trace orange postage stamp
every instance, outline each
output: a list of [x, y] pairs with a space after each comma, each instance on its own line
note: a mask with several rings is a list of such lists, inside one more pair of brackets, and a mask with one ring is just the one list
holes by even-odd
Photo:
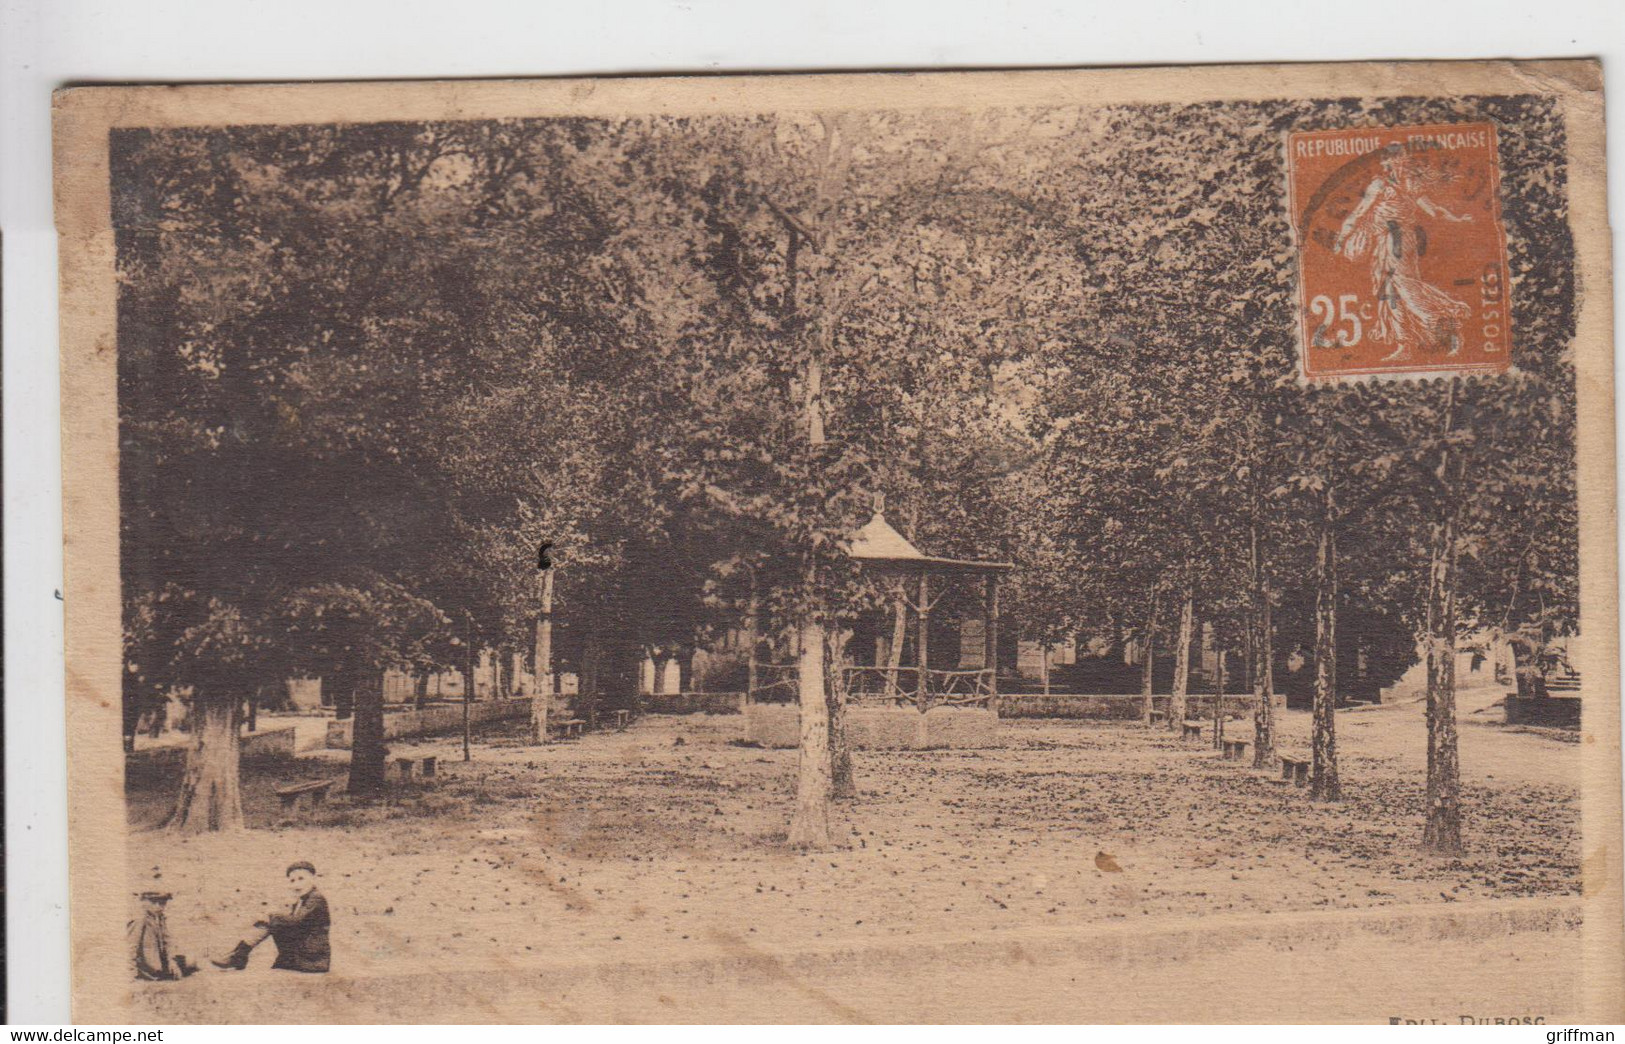
[[1354, 128], [1288, 134], [1288, 199], [1298, 250], [1301, 370], [1310, 380], [1381, 374], [1506, 371], [1510, 364], [1510, 324], [1506, 242], [1499, 209], [1499, 168], [1495, 125], [1488, 122], [1444, 125]]

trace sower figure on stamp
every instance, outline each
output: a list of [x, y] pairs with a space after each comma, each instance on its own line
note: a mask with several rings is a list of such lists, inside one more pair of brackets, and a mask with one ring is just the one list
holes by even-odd
[[269, 937], [276, 943], [278, 953], [272, 968], [305, 972], [327, 972], [330, 966], [329, 913], [326, 901], [316, 887], [316, 872], [312, 863], [300, 861], [289, 866], [286, 874], [296, 898], [288, 914], [272, 914], [254, 923], [253, 929], [240, 940], [232, 951], [224, 957], [210, 959], [215, 966], [227, 970], [245, 969], [252, 950]]
[[1457, 215], [1423, 195], [1425, 177], [1401, 145], [1389, 145], [1382, 154], [1382, 174], [1370, 182], [1358, 206], [1346, 217], [1332, 249], [1351, 261], [1368, 260], [1371, 267], [1371, 285], [1377, 304], [1377, 320], [1373, 333], [1374, 339], [1396, 346], [1386, 359], [1408, 359], [1412, 346], [1447, 346], [1446, 355], [1454, 356], [1460, 348], [1459, 322], [1471, 314], [1471, 307], [1423, 279], [1420, 261], [1427, 247], [1422, 215], [1460, 224], [1471, 220], [1470, 215]]

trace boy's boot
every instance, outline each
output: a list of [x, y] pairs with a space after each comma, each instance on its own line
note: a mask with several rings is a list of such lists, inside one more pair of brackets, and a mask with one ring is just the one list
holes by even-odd
[[223, 970], [245, 970], [252, 949], [246, 942], [239, 942], [231, 952], [223, 958], [210, 958], [211, 964]]

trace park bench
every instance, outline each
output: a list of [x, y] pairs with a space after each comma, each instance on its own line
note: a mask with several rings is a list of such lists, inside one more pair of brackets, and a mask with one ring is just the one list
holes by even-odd
[[1281, 778], [1284, 782], [1289, 780], [1299, 786], [1305, 786], [1308, 782], [1311, 762], [1305, 758], [1282, 755], [1281, 759], [1282, 767], [1282, 774]]
[[1246, 755], [1247, 741], [1225, 739], [1222, 744], [1223, 752], [1223, 758], [1227, 760], [1244, 760]]
[[330, 790], [340, 781], [336, 779], [311, 781], [279, 788], [276, 791], [282, 810], [307, 811], [321, 805], [326, 799]]
[[586, 723], [584, 719], [568, 719], [558, 723], [561, 736], [567, 739], [580, 738], [583, 734]]
[[436, 756], [423, 756], [419, 757], [404, 757], [393, 759], [398, 779], [404, 781], [416, 778], [432, 778], [436, 776], [437, 760]]
[[1182, 723], [1182, 739], [1200, 738], [1205, 726], [1205, 722], [1186, 719]]
[[1149, 715], [1149, 721], [1153, 726], [1165, 724], [1167, 720], [1167, 712], [1153, 709]]
[[630, 716], [630, 711], [627, 709], [615, 709], [615, 727], [617, 731], [625, 731], [629, 724]]

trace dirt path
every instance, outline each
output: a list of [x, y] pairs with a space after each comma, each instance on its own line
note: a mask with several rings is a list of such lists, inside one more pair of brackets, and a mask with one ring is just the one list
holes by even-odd
[[[1532, 785], [1558, 783], [1579, 789], [1579, 761], [1574, 747], [1579, 735], [1565, 730], [1509, 728], [1502, 724], [1504, 715], [1498, 704], [1503, 694], [1499, 688], [1465, 690], [1460, 694], [1458, 707], [1460, 764], [1464, 783], [1490, 785], [1496, 782]], [[1339, 713], [1337, 723], [1338, 740], [1341, 751], [1379, 763], [1399, 774], [1426, 773], [1426, 702], [1418, 699], [1388, 705], [1353, 708]], [[1310, 721], [1306, 712], [1290, 712], [1283, 721], [1282, 737], [1305, 751], [1309, 747]], [[1238, 735], [1249, 739], [1250, 721]]]
[[260, 970], [149, 987], [142, 996], [157, 1021], [274, 1021], [295, 1010], [313, 1021], [435, 1022], [449, 1015], [496, 1021], [808, 1022], [825, 1023], [1219, 1022], [1294, 1021], [1472, 1024], [1557, 1022], [1578, 1007], [1575, 976], [1576, 918], [1573, 901], [1521, 900], [1461, 905], [1249, 917], [1184, 918], [1079, 929], [1025, 929], [993, 937], [960, 934], [857, 948], [829, 945], [779, 955], [741, 938], [719, 935], [707, 953], [672, 959], [657, 952], [602, 964], [561, 955], [484, 969], [405, 970], [382, 977], [337, 973], [317, 978]]
[[[439, 754], [446, 778], [377, 806], [325, 808], [308, 822], [277, 827], [260, 805], [245, 837], [179, 840], [150, 830], [133, 839], [132, 891], [159, 875], [176, 897], [169, 916], [184, 953], [222, 945], [258, 915], [263, 898], [282, 899], [281, 869], [296, 858], [316, 862], [334, 912], [334, 967], [350, 976], [522, 968], [567, 959], [604, 965], [660, 955], [666, 960], [715, 958], [741, 946], [777, 959], [826, 945], [868, 950], [948, 934], [989, 940], [1031, 932], [1220, 916], [1265, 918], [1290, 913], [1576, 895], [1578, 888], [1578, 802], [1569, 769], [1577, 747], [1531, 734], [1463, 734], [1470, 853], [1460, 860], [1430, 860], [1414, 853], [1421, 826], [1422, 778], [1404, 747], [1414, 730], [1414, 711], [1369, 711], [1373, 725], [1345, 727], [1343, 804], [1312, 806], [1303, 792], [1162, 733], [1086, 723], [1010, 722], [1004, 748], [976, 751], [858, 752], [859, 800], [838, 807], [839, 850], [807, 855], [784, 847], [796, 753], [738, 746], [738, 717], [645, 718], [628, 731], [534, 749], [512, 737], [485, 740], [465, 766], [452, 739], [399, 744], [396, 751]], [[1483, 768], [1490, 755], [1552, 766], [1550, 779]], [[1304, 727], [1300, 715], [1288, 715], [1287, 731]]]

